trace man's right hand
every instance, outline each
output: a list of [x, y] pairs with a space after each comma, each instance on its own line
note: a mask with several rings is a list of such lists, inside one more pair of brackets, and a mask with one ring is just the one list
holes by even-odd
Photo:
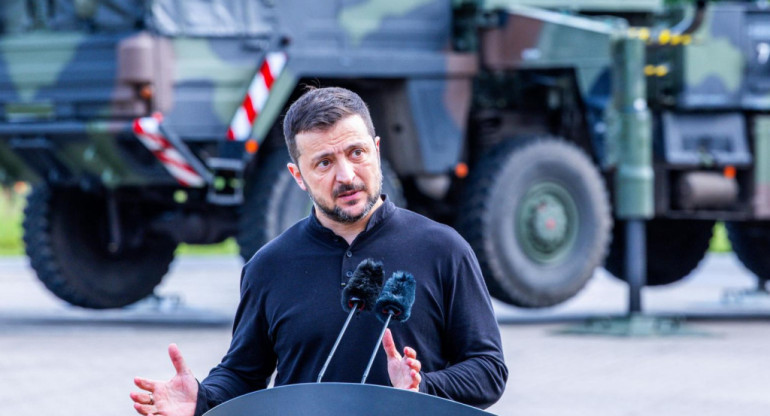
[[134, 379], [135, 384], [145, 392], [132, 392], [130, 396], [134, 402], [134, 407], [137, 412], [144, 415], [181, 416], [193, 416], [195, 411], [198, 391], [198, 383], [191, 371], [187, 366], [176, 344], [171, 344], [168, 349], [169, 356], [176, 370], [176, 375], [167, 382], [150, 380], [138, 377]]

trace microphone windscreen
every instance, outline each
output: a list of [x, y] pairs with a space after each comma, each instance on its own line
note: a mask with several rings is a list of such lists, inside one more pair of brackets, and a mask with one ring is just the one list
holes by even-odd
[[372, 310], [383, 285], [383, 272], [382, 263], [370, 259], [366, 259], [360, 262], [353, 274], [342, 291], [342, 297], [341, 301], [344, 312], [349, 312], [358, 301], [358, 310]]
[[399, 321], [405, 321], [410, 317], [411, 309], [415, 299], [415, 279], [410, 273], [402, 271], [396, 271], [385, 283], [381, 293], [375, 304], [375, 308], [378, 317], [381, 321], [385, 322], [389, 313], [393, 313], [392, 319]]

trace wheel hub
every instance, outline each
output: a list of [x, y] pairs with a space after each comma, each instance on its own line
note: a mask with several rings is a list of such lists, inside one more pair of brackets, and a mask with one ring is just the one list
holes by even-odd
[[577, 226], [577, 210], [575, 204], [570, 195], [563, 187], [554, 183], [541, 183], [531, 188], [526, 194], [519, 206], [517, 225], [517, 235], [526, 254], [534, 260], [544, 263], [556, 262], [571, 249], [575, 238]]
[[533, 244], [539, 249], [547, 253], [551, 253], [556, 250], [563, 244], [567, 234], [567, 217], [564, 206], [558, 199], [551, 195], [546, 194], [533, 199], [529, 207], [530, 212], [526, 214], [527, 220], [528, 231], [532, 238]]

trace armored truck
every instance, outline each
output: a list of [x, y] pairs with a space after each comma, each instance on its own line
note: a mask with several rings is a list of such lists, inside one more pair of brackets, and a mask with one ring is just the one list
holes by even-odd
[[763, 254], [770, 240], [770, 12], [762, 3], [728, 2], [670, 7], [661, 0], [409, 0], [284, 0], [6, 0], [0, 7], [0, 182], [31, 182], [23, 226], [26, 252], [41, 282], [60, 299], [85, 308], [119, 308], [149, 296], [164, 277], [179, 243], [209, 244], [235, 236], [244, 259], [310, 211], [311, 202], [286, 173], [288, 157], [281, 133], [281, 115], [306, 86], [340, 85], [358, 92], [370, 106], [381, 144], [385, 193], [398, 204], [457, 228], [474, 248], [493, 297], [527, 309], [554, 306], [576, 295], [600, 266], [622, 277], [624, 221], [644, 219], [647, 233], [647, 285], [671, 284], [687, 276], [705, 255], [715, 220], [726, 221], [734, 250], [763, 286], [770, 275], [769, 257]]

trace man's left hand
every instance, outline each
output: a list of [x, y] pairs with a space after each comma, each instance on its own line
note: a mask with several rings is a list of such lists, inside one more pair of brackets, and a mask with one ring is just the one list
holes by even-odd
[[400, 355], [395, 345], [390, 329], [386, 329], [382, 342], [384, 350], [387, 356], [388, 364], [388, 370], [391, 382], [394, 387], [407, 390], [418, 391], [421, 380], [420, 369], [421, 371], [421, 365], [420, 361], [416, 359], [416, 352], [413, 348], [405, 347], [403, 356]]

